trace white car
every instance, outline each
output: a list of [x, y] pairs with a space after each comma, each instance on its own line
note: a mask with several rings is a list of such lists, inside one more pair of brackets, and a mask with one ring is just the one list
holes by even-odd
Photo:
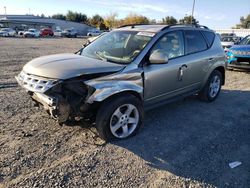
[[39, 37], [40, 36], [40, 32], [38, 30], [34, 29], [29, 29], [28, 31], [24, 32], [23, 36], [26, 37]]
[[56, 29], [54, 32], [54, 36], [58, 37], [62, 37], [62, 30], [60, 29]]
[[101, 33], [101, 31], [99, 30], [90, 30], [87, 34], [87, 36], [99, 36]]
[[221, 40], [221, 44], [225, 51], [226, 49], [226, 52], [229, 48], [235, 44], [235, 37], [230, 36], [226, 36], [227, 37], [223, 37]]
[[0, 36], [6, 37], [13, 36], [11, 37], [15, 36], [16, 32], [16, 31], [10, 28], [2, 28], [0, 31]]

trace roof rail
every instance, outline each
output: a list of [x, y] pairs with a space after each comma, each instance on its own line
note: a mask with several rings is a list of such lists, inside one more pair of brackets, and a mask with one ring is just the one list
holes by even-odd
[[197, 24], [174, 24], [172, 25], [168, 25], [165, 27], [161, 29], [163, 30], [168, 29], [175, 26], [181, 26], [190, 27], [199, 28], [210, 29], [206, 26]]
[[151, 25], [149, 24], [125, 24], [127, 25], [123, 25], [116, 28], [120, 28], [132, 26], [130, 27], [133, 28], [136, 26], [147, 25]]
[[[172, 27], [179, 26], [192, 27], [196, 28], [200, 28], [209, 29], [207, 26], [196, 24], [174, 24], [172, 25], [167, 25], [160, 30], [163, 30], [168, 29]], [[130, 27], [129, 26], [132, 28], [136, 27], [134, 26], [150, 25], [164, 25], [162, 24], [125, 24], [127, 25], [123, 25], [116, 28]]]

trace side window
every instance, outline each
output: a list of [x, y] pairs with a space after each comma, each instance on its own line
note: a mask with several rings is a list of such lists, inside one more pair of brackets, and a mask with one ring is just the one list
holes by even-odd
[[184, 55], [184, 43], [183, 36], [181, 31], [173, 31], [175, 32], [170, 32], [166, 34], [157, 41], [153, 48], [152, 48], [150, 53], [153, 53], [154, 51], [158, 51], [165, 54], [169, 59], [178, 57]]
[[215, 35], [213, 32], [206, 31], [202, 31], [202, 32], [204, 35], [207, 41], [209, 47], [211, 47], [214, 41]]
[[207, 45], [205, 40], [202, 35], [200, 31], [189, 30], [185, 30], [187, 31], [184, 31], [185, 35], [185, 44], [186, 54], [194, 53], [197, 52], [202, 51], [207, 49]]

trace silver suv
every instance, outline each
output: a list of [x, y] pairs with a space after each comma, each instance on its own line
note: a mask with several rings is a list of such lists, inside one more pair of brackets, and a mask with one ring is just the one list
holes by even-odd
[[143, 111], [196, 93], [203, 100], [210, 102], [216, 99], [225, 80], [225, 65], [226, 59], [219, 39], [213, 31], [204, 26], [192, 25], [132, 25], [119, 28], [102, 36], [83, 48], [76, 54], [63, 54], [53, 55], [37, 58], [29, 62], [24, 66], [22, 71], [16, 78], [20, 85], [25, 88], [35, 103], [43, 106], [47, 112], [61, 124], [71, 120], [82, 120], [86, 119], [93, 120], [100, 136], [105, 140], [126, 138], [135, 134], [143, 122]]

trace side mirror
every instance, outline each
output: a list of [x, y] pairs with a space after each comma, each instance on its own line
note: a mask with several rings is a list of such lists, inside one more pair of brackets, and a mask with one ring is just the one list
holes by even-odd
[[152, 64], [164, 64], [168, 63], [168, 58], [165, 54], [158, 50], [154, 50], [156, 51], [153, 51], [149, 58], [149, 62]]

